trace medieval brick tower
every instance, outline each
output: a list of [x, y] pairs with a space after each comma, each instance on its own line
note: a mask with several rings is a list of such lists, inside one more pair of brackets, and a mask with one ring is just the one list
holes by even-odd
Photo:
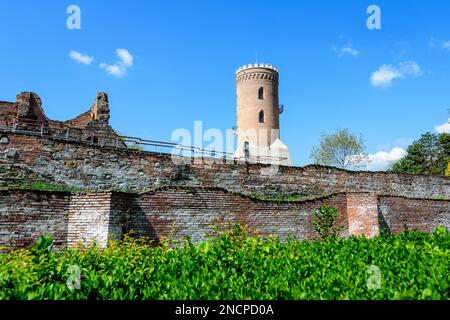
[[279, 104], [278, 92], [279, 76], [278, 70], [275, 66], [264, 64], [251, 64], [240, 67], [235, 73], [237, 102], [237, 125], [238, 147], [236, 151], [235, 156], [239, 158], [244, 158], [249, 162], [272, 163], [283, 165], [291, 165], [291, 161], [288, 149], [280, 140], [280, 134], [279, 115], [283, 112], [283, 108]]

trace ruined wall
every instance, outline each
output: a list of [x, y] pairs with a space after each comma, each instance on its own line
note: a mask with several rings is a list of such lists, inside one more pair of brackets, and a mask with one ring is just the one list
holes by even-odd
[[15, 119], [17, 115], [17, 111], [16, 107], [14, 103], [8, 102], [0, 101], [0, 126], [4, 126], [8, 127], [13, 125], [13, 120]]
[[275, 174], [267, 174], [269, 168], [263, 165], [234, 163], [202, 163], [200, 158], [185, 165], [176, 165], [168, 155], [161, 155], [94, 145], [8, 133], [0, 134], [0, 186], [12, 183], [24, 183], [35, 180], [41, 180], [57, 183], [65, 184], [71, 187], [104, 190], [144, 190], [166, 185], [186, 185], [216, 187], [249, 195], [272, 195], [276, 196], [287, 195], [316, 196], [344, 192], [372, 192], [381, 195], [403, 196], [417, 198], [443, 198], [450, 199], [450, 178], [437, 176], [400, 174], [381, 172], [349, 171], [328, 167], [317, 166], [297, 167], [279, 167]]
[[110, 114], [108, 95], [103, 92], [97, 93], [94, 102], [89, 110], [73, 119], [65, 121], [50, 120], [43, 111], [41, 98], [36, 93], [30, 92], [23, 92], [16, 96], [16, 103], [0, 101], [0, 131], [7, 129], [22, 130], [35, 135], [56, 136], [68, 139], [90, 141], [101, 144], [117, 138], [117, 134], [109, 124]]

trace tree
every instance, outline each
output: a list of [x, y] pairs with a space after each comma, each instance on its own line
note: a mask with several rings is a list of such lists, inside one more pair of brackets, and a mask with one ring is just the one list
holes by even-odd
[[359, 138], [355, 135], [348, 132], [348, 129], [341, 129], [332, 135], [322, 134], [321, 140], [319, 145], [312, 148], [311, 157], [315, 164], [334, 166], [341, 168], [346, 168], [350, 166], [364, 166], [367, 162], [367, 156], [365, 153], [365, 141], [361, 134]]
[[403, 173], [424, 174], [433, 174], [444, 175], [450, 159], [450, 134], [446, 133], [438, 134], [427, 132], [421, 136], [421, 138], [408, 147], [406, 156], [394, 164], [392, 168], [393, 172]]

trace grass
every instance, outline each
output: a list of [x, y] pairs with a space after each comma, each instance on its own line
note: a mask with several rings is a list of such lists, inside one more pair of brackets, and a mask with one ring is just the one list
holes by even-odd
[[69, 187], [65, 185], [59, 184], [54, 184], [46, 182], [38, 181], [34, 181], [36, 182], [25, 183], [27, 184], [22, 184], [17, 186], [13, 186], [14, 188], [26, 190], [47, 191], [56, 191], [71, 192], [75, 192], [82, 191], [82, 189], [81, 188]]

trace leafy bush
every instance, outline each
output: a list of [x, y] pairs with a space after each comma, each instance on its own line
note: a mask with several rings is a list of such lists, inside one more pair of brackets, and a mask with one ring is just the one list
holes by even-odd
[[[196, 245], [187, 239], [180, 247], [174, 247], [167, 242], [157, 247], [145, 240], [137, 240], [127, 236], [122, 242], [111, 242], [107, 248], [102, 249], [95, 245], [87, 247], [78, 246], [64, 251], [55, 251], [49, 238], [43, 238], [32, 248], [0, 253], [0, 299], [240, 299], [450, 299], [450, 233], [444, 228], [439, 228], [431, 235], [408, 230], [397, 236], [387, 234], [371, 239], [352, 237], [340, 241], [330, 238], [325, 240], [301, 241], [292, 238], [282, 241], [276, 237], [262, 237], [240, 226], [234, 226], [230, 229], [216, 230], [216, 236]], [[379, 270], [379, 288], [368, 285], [374, 275], [371, 270]]]
[[314, 214], [312, 223], [315, 230], [320, 236], [322, 239], [326, 239], [330, 238], [335, 239], [339, 236], [340, 232], [343, 230], [343, 226], [339, 225], [336, 225], [338, 214], [338, 209], [325, 204], [319, 208], [315, 214]]

